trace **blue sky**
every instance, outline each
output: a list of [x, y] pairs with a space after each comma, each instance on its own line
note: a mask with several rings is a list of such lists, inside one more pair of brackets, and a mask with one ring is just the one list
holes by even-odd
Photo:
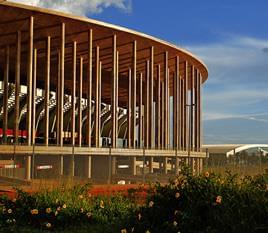
[[[206, 126], [211, 121], [229, 119], [242, 119], [258, 123], [262, 122], [267, 124], [268, 120], [268, 34], [267, 26], [268, 22], [268, 0], [168, 0], [164, 1], [156, 0], [80, 0], [73, 1], [69, 0], [15, 0], [17, 1], [67, 11], [130, 28], [161, 38], [183, 47], [189, 50], [204, 60], [209, 69], [209, 78], [203, 87], [203, 117]], [[242, 136], [239, 141], [243, 143]], [[210, 139], [205, 142], [210, 143]]]

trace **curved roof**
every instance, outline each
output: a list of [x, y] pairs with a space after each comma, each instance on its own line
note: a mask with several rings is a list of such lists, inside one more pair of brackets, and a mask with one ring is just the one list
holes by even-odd
[[227, 152], [226, 155], [228, 157], [232, 155], [234, 155], [234, 153], [238, 153], [245, 150], [253, 148], [268, 148], [268, 144], [248, 144], [246, 145], [241, 146], [234, 148], [234, 149]]
[[[87, 62], [87, 35], [89, 29], [93, 29], [93, 46], [99, 45], [100, 49], [100, 57], [103, 69], [108, 73], [103, 72], [104, 77], [103, 98], [110, 97], [110, 91], [106, 92], [105, 83], [109, 83], [109, 79], [108, 75], [112, 68], [112, 38], [115, 33], [117, 36], [117, 48], [119, 52], [119, 66], [120, 70], [119, 89], [122, 88], [119, 92], [119, 101], [120, 99], [120, 93], [124, 97], [128, 94], [123, 91], [126, 87], [123, 77], [126, 76], [132, 60], [132, 41], [137, 40], [137, 72], [145, 73], [146, 67], [146, 62], [150, 57], [150, 48], [154, 45], [154, 60], [155, 64], [160, 64], [163, 68], [164, 56], [164, 52], [167, 51], [169, 56], [169, 68], [171, 73], [174, 72], [176, 55], [180, 57], [180, 69], [182, 78], [184, 78], [183, 63], [186, 60], [200, 71], [203, 83], [208, 78], [208, 70], [205, 64], [198, 58], [188, 51], [170, 43], [148, 35], [126, 28], [102, 22], [84, 17], [76, 16], [52, 10], [4, 1], [0, 3], [0, 48], [4, 48], [7, 44], [11, 46], [11, 57], [15, 62], [15, 56], [16, 34], [19, 29], [22, 33], [22, 77], [25, 76], [24, 71], [26, 72], [26, 66], [27, 48], [28, 20], [30, 16], [34, 16], [34, 45], [38, 50], [38, 56], [39, 71], [39, 84], [42, 84], [42, 69], [42, 65], [45, 61], [44, 57], [45, 49], [45, 42], [48, 35], [50, 35], [52, 40], [52, 61], [57, 59], [57, 51], [60, 46], [60, 29], [62, 22], [66, 23], [66, 57], [66, 86], [71, 86], [71, 79], [69, 84], [68, 81], [68, 65], [72, 60], [72, 42], [77, 40], [77, 54], [84, 57], [85, 62]], [[56, 76], [57, 70], [52, 68], [52, 76]], [[0, 56], [0, 65], [3, 66], [3, 56]], [[13, 68], [15, 65], [11, 63], [11, 73]], [[174, 86], [172, 80], [169, 87]], [[191, 69], [188, 69], [188, 73], [191, 74]]]

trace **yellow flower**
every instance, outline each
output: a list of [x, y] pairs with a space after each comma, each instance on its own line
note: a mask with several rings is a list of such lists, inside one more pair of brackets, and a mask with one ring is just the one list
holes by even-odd
[[178, 192], [176, 192], [175, 197], [175, 198], [179, 198], [180, 197], [180, 193]]
[[154, 203], [155, 202], [151, 201], [150, 200], [149, 205], [150, 208], [153, 207]]
[[122, 229], [121, 232], [122, 233], [127, 233], [127, 230], [126, 229]]
[[79, 199], [83, 199], [84, 198], [83, 195], [79, 195]]
[[52, 212], [51, 208], [46, 208], [46, 213], [48, 213], [48, 214]]
[[102, 199], [100, 202], [100, 208], [104, 208], [104, 201]]
[[210, 172], [205, 172], [204, 176], [207, 178], [208, 178], [210, 174], [208, 173]]
[[90, 212], [89, 212], [86, 214], [88, 218], [91, 218], [92, 217], [92, 213]]
[[52, 226], [51, 223], [47, 222], [49, 223], [46, 223], [46, 227], [49, 228]]
[[65, 209], [67, 208], [67, 205], [65, 204], [63, 204], [62, 208]]
[[10, 215], [12, 213], [12, 209], [8, 209], [9, 210], [7, 211]]
[[38, 213], [38, 209], [32, 209], [31, 212], [32, 215], [37, 215]]
[[221, 204], [222, 200], [222, 197], [221, 196], [217, 196], [216, 199], [216, 201], [214, 201], [218, 204]]

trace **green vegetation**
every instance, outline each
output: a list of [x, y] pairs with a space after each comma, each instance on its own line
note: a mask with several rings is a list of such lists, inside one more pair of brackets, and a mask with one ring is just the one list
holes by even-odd
[[88, 191], [91, 188], [87, 185], [67, 189], [63, 187], [49, 192], [45, 191], [30, 195], [18, 189], [17, 200], [10, 200], [1, 196], [0, 229], [4, 232], [79, 232], [142, 233], [202, 233], [219, 233], [223, 232], [234, 233], [238, 232], [249, 233], [263, 233], [268, 232], [268, 171], [262, 175], [239, 177], [226, 172], [225, 176], [207, 173], [197, 176], [192, 176], [186, 168], [181, 175], [167, 185], [153, 184], [147, 191], [147, 199], [145, 203], [137, 202], [134, 195], [139, 193], [132, 189], [127, 196], [118, 195], [106, 197], [92, 197]]

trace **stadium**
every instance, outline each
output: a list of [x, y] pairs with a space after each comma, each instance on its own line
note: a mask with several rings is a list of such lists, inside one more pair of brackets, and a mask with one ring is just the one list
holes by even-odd
[[201, 171], [206, 154], [200, 150], [202, 142], [201, 106], [202, 84], [208, 79], [208, 71], [204, 63], [193, 54], [177, 46], [162, 40], [133, 30], [86, 18], [46, 9], [4, 1], [0, 1], [0, 136], [0, 175], [29, 180], [42, 177], [73, 176], [88, 178], [96, 181], [109, 182], [127, 177], [137, 177], [155, 173], [168, 174], [178, 174], [184, 163], [190, 165], [197, 174]]

